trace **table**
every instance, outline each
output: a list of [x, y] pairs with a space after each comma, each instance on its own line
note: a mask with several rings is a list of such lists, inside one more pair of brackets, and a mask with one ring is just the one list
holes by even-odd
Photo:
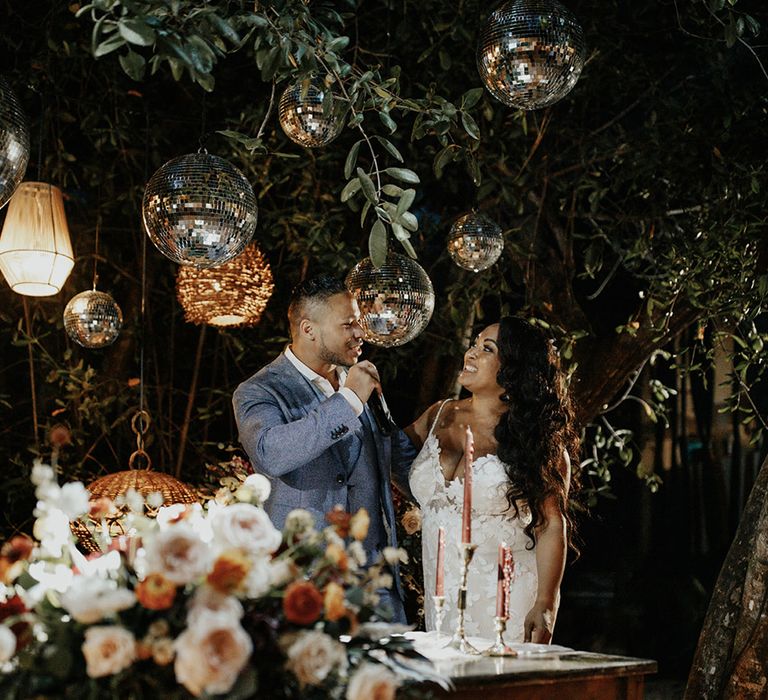
[[555, 646], [549, 651], [542, 650], [542, 645], [512, 645], [522, 654], [516, 658], [494, 657], [463, 657], [451, 652], [435, 651], [435, 639], [433, 635], [421, 633], [410, 633], [417, 649], [430, 658], [439, 672], [451, 678], [455, 687], [452, 691], [434, 690], [435, 697], [449, 697], [453, 700], [513, 700], [517, 699], [536, 700], [639, 700], [643, 698], [645, 676], [657, 672], [656, 661], [573, 650]]

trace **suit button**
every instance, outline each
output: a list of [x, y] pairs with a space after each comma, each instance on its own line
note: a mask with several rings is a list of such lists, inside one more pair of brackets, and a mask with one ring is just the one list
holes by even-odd
[[341, 485], [342, 484], [344, 483], [344, 477], [342, 474], [338, 474], [336, 477], [336, 482]]

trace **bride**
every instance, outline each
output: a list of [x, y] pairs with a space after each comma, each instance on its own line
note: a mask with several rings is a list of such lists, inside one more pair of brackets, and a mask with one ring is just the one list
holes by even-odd
[[432, 597], [435, 588], [438, 528], [445, 528], [445, 575], [446, 613], [442, 631], [452, 633], [457, 622], [456, 599], [459, 582], [459, 555], [464, 467], [463, 453], [465, 428], [469, 424], [474, 434], [472, 533], [477, 549], [469, 569], [465, 630], [468, 635], [493, 639], [496, 597], [498, 544], [503, 541], [512, 548], [514, 563], [506, 641], [550, 643], [554, 627], [571, 525], [567, 507], [571, 475], [569, 454], [578, 457], [578, 439], [555, 348], [538, 328], [519, 318], [507, 317], [483, 330], [465, 354], [459, 381], [471, 394], [470, 398], [437, 402], [405, 430], [420, 450], [411, 468], [410, 487], [422, 510], [422, 523], [426, 629], [435, 630], [435, 612]]

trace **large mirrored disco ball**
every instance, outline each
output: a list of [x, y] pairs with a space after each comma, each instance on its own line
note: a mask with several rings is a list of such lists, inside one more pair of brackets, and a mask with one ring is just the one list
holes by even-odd
[[390, 252], [384, 265], [377, 269], [369, 257], [362, 260], [346, 275], [346, 285], [357, 301], [361, 314], [361, 324], [365, 333], [365, 340], [373, 345], [391, 347], [403, 345], [419, 335], [427, 325], [434, 310], [435, 298], [433, 286], [427, 274], [417, 262], [406, 256]]
[[89, 290], [78, 294], [69, 301], [65, 308], [63, 316], [65, 330], [71, 339], [85, 348], [96, 349], [105, 347], [113, 343], [118, 336], [122, 326], [123, 319], [121, 309], [109, 294], [93, 290]]
[[346, 101], [329, 88], [320, 79], [312, 78], [300, 80], [287, 88], [280, 99], [279, 108], [279, 121], [285, 134], [297, 144], [312, 148], [327, 145], [337, 137], [344, 127], [346, 111]]
[[459, 267], [476, 272], [487, 269], [499, 259], [504, 247], [504, 243], [501, 227], [486, 215], [472, 211], [463, 215], [456, 220], [451, 227], [447, 244], [448, 251], [452, 259]]
[[0, 209], [6, 204], [24, 177], [29, 157], [30, 147], [30, 140], [28, 126], [26, 118], [16, 97], [9, 85], [4, 79], [0, 76]]
[[177, 263], [203, 269], [217, 266], [237, 256], [251, 240], [257, 224], [258, 208], [252, 187], [241, 171], [226, 160], [206, 153], [197, 153], [180, 156], [167, 162], [155, 172], [146, 186], [142, 206], [143, 221], [147, 233], [154, 244], [165, 256]]
[[498, 7], [489, 17], [481, 28], [477, 53], [478, 70], [485, 85], [496, 98], [506, 105], [528, 110], [546, 107], [556, 102], [569, 93], [576, 83], [584, 65], [586, 51], [583, 30], [572, 12], [555, 0], [511, 0]]

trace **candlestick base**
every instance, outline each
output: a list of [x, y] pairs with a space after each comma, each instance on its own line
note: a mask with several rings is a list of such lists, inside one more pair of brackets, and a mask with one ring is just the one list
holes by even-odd
[[445, 615], [445, 595], [434, 595], [432, 596], [435, 609], [435, 629], [437, 637], [440, 638], [442, 634], [442, 627]]
[[484, 656], [503, 657], [517, 657], [518, 653], [506, 645], [503, 638], [503, 635], [506, 629], [506, 618], [500, 617], [494, 617], [496, 637], [495, 642], [490, 648], [483, 651], [482, 653]]
[[460, 583], [457, 603], [458, 615], [457, 628], [451, 640], [445, 647], [457, 650], [464, 654], [473, 655], [479, 655], [480, 653], [467, 639], [464, 627], [464, 620], [467, 598], [467, 578], [469, 565], [474, 555], [477, 545], [469, 543], [460, 543], [460, 550], [462, 555], [461, 560], [462, 565]]

